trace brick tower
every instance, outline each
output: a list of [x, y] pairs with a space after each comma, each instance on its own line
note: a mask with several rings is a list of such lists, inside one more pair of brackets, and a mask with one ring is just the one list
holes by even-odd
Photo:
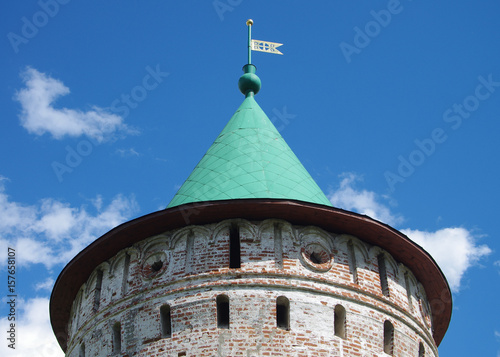
[[333, 207], [254, 99], [260, 88], [260, 81], [252, 64], [247, 64], [238, 86], [246, 98], [165, 210], [152, 213], [122, 224], [96, 240], [76, 256], [63, 270], [55, 284], [50, 303], [51, 324], [62, 348], [68, 357], [113, 356], [246, 356], [438, 356], [437, 348], [447, 329], [451, 315], [451, 294], [445, 277], [429, 254], [398, 231], [369, 217]]

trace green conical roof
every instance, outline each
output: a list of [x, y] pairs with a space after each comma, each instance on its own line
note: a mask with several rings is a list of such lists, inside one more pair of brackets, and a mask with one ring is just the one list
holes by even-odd
[[[267, 116], [254, 99], [254, 95], [260, 88], [260, 79], [257, 88], [247, 83], [242, 84], [240, 79], [240, 90], [246, 94], [246, 98], [171, 201], [167, 208], [189, 203], [206, 201], [257, 198], [284, 199], [290, 199], [332, 206], [327, 198], [290, 148]], [[249, 91], [248, 86], [252, 87]]]

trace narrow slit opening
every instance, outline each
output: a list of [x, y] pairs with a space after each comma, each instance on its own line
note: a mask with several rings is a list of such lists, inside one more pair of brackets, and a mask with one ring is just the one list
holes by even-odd
[[100, 303], [102, 284], [103, 272], [102, 270], [98, 270], [96, 276], [96, 280], [94, 296], [93, 310], [96, 311], [99, 309]]
[[345, 308], [341, 305], [336, 305], [334, 311], [334, 334], [339, 337], [345, 339], [346, 333], [345, 334], [346, 318], [346, 313]]
[[118, 322], [114, 324], [112, 329], [113, 331], [113, 352], [114, 354], [118, 354], [121, 353], [121, 324]]
[[357, 268], [357, 264], [355, 250], [352, 240], [351, 239], [348, 243], [347, 248], [348, 246], [349, 261], [353, 282], [355, 284], [359, 284], [358, 277]]
[[393, 355], [394, 335], [394, 329], [393, 325], [389, 321], [385, 321], [384, 324], [384, 351], [386, 354]]
[[389, 288], [388, 283], [386, 266], [385, 257], [383, 253], [382, 253], [378, 255], [378, 259], [379, 275], [381, 287], [383, 295], [389, 297]]
[[418, 356], [421, 357], [425, 357], [425, 351], [424, 346], [422, 342], [420, 342], [419, 345], [419, 352]]
[[230, 228], [230, 237], [229, 248], [230, 252], [229, 257], [230, 262], [229, 263], [229, 267], [232, 269], [237, 269], [241, 267], [241, 256], [240, 239], [239, 228], [236, 224], [232, 224]]
[[79, 357], [85, 357], [85, 344], [82, 344], [80, 347], [79, 353]]
[[162, 305], [160, 309], [161, 332], [162, 339], [163, 338], [170, 338], [172, 334], [171, 321], [171, 309], [169, 305]]
[[217, 310], [217, 327], [223, 329], [229, 329], [230, 319], [229, 298], [225, 295], [219, 295], [216, 300]]
[[290, 328], [290, 307], [288, 298], [284, 297], [285, 296], [281, 296], [277, 298], [276, 303], [276, 319], [277, 327], [284, 330], [289, 330]]

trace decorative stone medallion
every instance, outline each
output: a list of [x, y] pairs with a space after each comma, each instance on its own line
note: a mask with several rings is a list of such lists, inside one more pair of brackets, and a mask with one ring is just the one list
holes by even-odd
[[314, 243], [310, 243], [303, 247], [302, 247], [300, 256], [302, 264], [306, 267], [313, 270], [321, 272], [327, 272], [332, 268], [333, 262], [332, 256], [328, 249], [319, 243], [315, 242]]
[[146, 258], [144, 260], [141, 270], [142, 274], [145, 279], [152, 279], [159, 276], [164, 273], [168, 265], [167, 258], [165, 252], [160, 251], [151, 254]]

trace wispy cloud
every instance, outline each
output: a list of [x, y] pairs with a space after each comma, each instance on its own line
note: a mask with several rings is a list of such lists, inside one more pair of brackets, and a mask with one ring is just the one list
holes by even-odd
[[[49, 314], [49, 299], [44, 297], [31, 299], [22, 302], [19, 306], [20, 310], [16, 319], [16, 331], [20, 334], [16, 341], [16, 349], [7, 348], [8, 340], [0, 344], [0, 355], [12, 357], [24, 357], [28, 356], [41, 357], [64, 357], [64, 353], [59, 346], [50, 325]], [[5, 316], [0, 321], [1, 331], [9, 331], [9, 322]]]
[[15, 94], [14, 99], [20, 102], [22, 109], [19, 116], [21, 124], [28, 132], [37, 135], [50, 134], [56, 139], [61, 139], [67, 136], [77, 137], [86, 136], [100, 142], [107, 140], [117, 131], [126, 132], [130, 130], [123, 122], [123, 118], [106, 109], [94, 105], [90, 110], [84, 111], [76, 109], [60, 108], [53, 107], [58, 98], [70, 94], [70, 89], [61, 82], [33, 68], [29, 67], [20, 74], [26, 86]]
[[364, 214], [388, 224], [395, 225], [402, 223], [403, 219], [400, 215], [395, 215], [385, 204], [378, 202], [385, 198], [371, 191], [363, 190], [358, 190], [355, 188], [356, 182], [362, 181], [362, 178], [355, 174], [351, 173], [345, 173], [341, 175], [342, 180], [338, 189], [330, 193], [329, 198], [332, 204], [336, 207], [348, 210], [353, 210], [359, 213]]
[[138, 157], [142, 155], [133, 148], [129, 148], [127, 149], [118, 149], [114, 152], [117, 154], [121, 156], [122, 157]]
[[[486, 245], [482, 245], [478, 243], [480, 237], [476, 236], [473, 232], [461, 227], [448, 227], [432, 232], [407, 228], [400, 231], [425, 249], [436, 261], [447, 278], [453, 292], [459, 292], [462, 279], [466, 271], [480, 261], [480, 259], [491, 253], [491, 249]], [[399, 227], [405, 219], [400, 215], [393, 213], [387, 205], [380, 200], [388, 200], [372, 191], [355, 189], [355, 183], [361, 181], [360, 177], [351, 173], [341, 175], [341, 183], [337, 190], [330, 193], [329, 198], [333, 205], [342, 208], [364, 214], [388, 224]]]
[[138, 210], [135, 198], [118, 195], [106, 206], [100, 196], [91, 200], [92, 206], [72, 207], [68, 204], [51, 198], [46, 198], [33, 205], [28, 205], [12, 201], [5, 192], [4, 182], [0, 181], [0, 242], [0, 246], [5, 248], [9, 245], [16, 248], [19, 259], [18, 264], [24, 266], [31, 264], [42, 264], [47, 268], [67, 262], [81, 250], [105, 232], [130, 218], [129, 217]]
[[37, 283], [35, 286], [35, 290], [37, 291], [44, 290], [51, 291], [55, 281], [54, 280], [54, 279], [50, 277], [45, 280], [45, 281]]

